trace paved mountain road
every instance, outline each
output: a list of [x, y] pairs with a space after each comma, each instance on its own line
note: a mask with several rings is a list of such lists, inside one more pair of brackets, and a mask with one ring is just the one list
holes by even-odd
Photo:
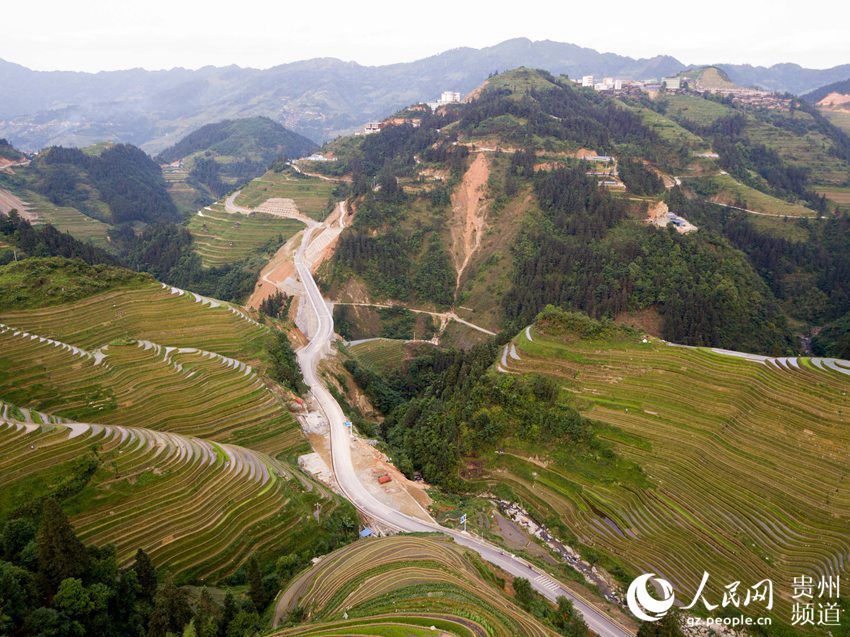
[[302, 242], [295, 256], [295, 266], [307, 297], [307, 301], [317, 317], [315, 332], [310, 335], [310, 343], [299, 350], [297, 356], [305, 381], [329, 423], [333, 469], [342, 492], [360, 511], [390, 528], [406, 532], [439, 532], [449, 535], [459, 544], [477, 552], [485, 559], [512, 575], [528, 579], [533, 587], [550, 600], [555, 601], [560, 595], [569, 598], [584, 618], [591, 630], [602, 637], [624, 637], [635, 634], [633, 630], [628, 629], [581, 597], [521, 558], [514, 556], [502, 549], [473, 535], [415, 519], [381, 502], [368, 492], [355, 473], [351, 458], [350, 435], [345, 425], [346, 418], [341, 408], [318, 376], [317, 367], [323, 356], [329, 353], [334, 334], [332, 315], [319, 290], [304, 257], [314, 231], [322, 225], [316, 225], [305, 229]]

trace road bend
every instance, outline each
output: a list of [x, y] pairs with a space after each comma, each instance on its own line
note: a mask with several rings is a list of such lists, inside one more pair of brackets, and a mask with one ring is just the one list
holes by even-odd
[[626, 637], [634, 635], [634, 631], [622, 625], [583, 597], [565, 587], [546, 573], [524, 560], [476, 536], [411, 517], [381, 502], [368, 492], [357, 476], [351, 458], [350, 430], [345, 426], [346, 419], [341, 407], [318, 376], [317, 367], [321, 358], [330, 352], [333, 335], [333, 320], [332, 315], [317, 286], [304, 256], [314, 231], [322, 226], [316, 225], [307, 228], [295, 257], [295, 265], [307, 299], [317, 318], [314, 334], [310, 338], [309, 344], [300, 349], [297, 354], [305, 381], [329, 422], [333, 469], [342, 492], [358, 510], [389, 528], [403, 532], [438, 532], [450, 536], [459, 544], [477, 552], [485, 559], [513, 576], [526, 578], [534, 588], [553, 603], [560, 595], [570, 599], [591, 630], [602, 637]]

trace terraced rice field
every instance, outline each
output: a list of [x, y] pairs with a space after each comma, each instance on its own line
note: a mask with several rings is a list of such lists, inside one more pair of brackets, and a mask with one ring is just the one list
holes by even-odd
[[61, 305], [4, 313], [0, 319], [0, 517], [54, 492], [79, 474], [81, 463], [96, 463], [92, 478], [62, 500], [79, 536], [88, 544], [114, 543], [121, 563], [128, 564], [139, 547], [185, 581], [217, 581], [237, 570], [250, 555], [267, 551], [312, 552], [323, 536], [313, 514], [318, 503], [321, 519], [341, 502], [283, 460], [308, 448], [281, 392], [264, 377], [268, 330], [234, 306], [157, 283], [134, 284]]
[[148, 551], [157, 564], [167, 564], [170, 571], [182, 579], [217, 580], [235, 571], [252, 554], [274, 549], [293, 552], [308, 546], [318, 531], [311, 512], [318, 501], [326, 512], [336, 506], [317, 485], [293, 475], [288, 468], [264, 454], [233, 445], [221, 445], [199, 439], [122, 426], [82, 425], [3, 405], [0, 426], [0, 510], [7, 511], [49, 491], [51, 485], [65, 478], [80, 459], [92, 457], [95, 448], [99, 466], [86, 488], [63, 503], [81, 540], [96, 545], [115, 543], [120, 563], [129, 564], [138, 547]]
[[666, 114], [676, 119], [683, 119], [704, 126], [712, 125], [716, 120], [735, 112], [725, 105], [693, 95], [682, 94], [664, 95], [664, 99], [668, 105]]
[[821, 109], [821, 114], [825, 116], [831, 123], [842, 130], [847, 134], [850, 135], [850, 111], [844, 110]]
[[66, 232], [83, 241], [88, 241], [100, 247], [106, 248], [110, 246], [107, 235], [110, 225], [86, 215], [72, 207], [57, 206], [38, 194], [27, 191], [22, 198], [30, 205], [30, 209], [38, 214], [39, 222], [51, 224], [61, 231]]
[[212, 300], [157, 283], [151, 283], [142, 287], [120, 288], [86, 298], [73, 303], [36, 309], [0, 313], [0, 322], [46, 337], [73, 344], [87, 350], [94, 350], [113, 341], [124, 339], [144, 339], [167, 346], [196, 347], [251, 363], [264, 358], [263, 352], [266, 329], [254, 321], [242, 311], [226, 303]]
[[250, 208], [254, 208], [271, 198], [288, 198], [294, 201], [300, 212], [319, 221], [325, 217], [334, 186], [333, 182], [315, 178], [297, 178], [284, 173], [277, 173], [270, 171], [262, 176], [253, 180], [246, 185], [236, 199], [234, 204]]
[[[821, 132], [809, 132], [801, 136], [769, 124], [760, 122], [750, 122], [746, 129], [747, 136], [755, 143], [764, 145], [771, 148], [792, 165], [804, 168], [811, 171], [812, 183], [839, 186], [847, 183], [848, 165], [830, 152], [833, 143]], [[794, 117], [803, 120], [811, 121], [811, 116], [805, 113], [797, 112]]]
[[[771, 215], [794, 217], [816, 217], [817, 213], [801, 204], [791, 202], [769, 195], [744, 184], [727, 174], [704, 178], [692, 178], [696, 180], [711, 180], [719, 189], [719, 194], [713, 199], [727, 203], [735, 204], [736, 199], [741, 199], [745, 202], [748, 209]], [[685, 179], [686, 183], [691, 180]]]
[[837, 204], [840, 210], [846, 212], [850, 212], [850, 187], [842, 188], [835, 187], [837, 188], [819, 189], [819, 194], [823, 195], [836, 204]]
[[0, 322], [0, 398], [21, 406], [30, 407], [80, 421], [148, 428], [244, 445], [274, 455], [297, 453], [306, 447], [299, 428], [283, 402], [262, 378], [266, 330], [232, 307], [154, 284], [142, 288], [120, 289], [61, 306], [4, 314]]
[[412, 343], [393, 339], [377, 338], [351, 346], [349, 350], [359, 363], [379, 373], [386, 373], [400, 370], [406, 361], [423, 354], [433, 347], [430, 343]]
[[491, 567], [445, 538], [428, 536], [423, 537], [395, 536], [359, 541], [323, 558], [320, 562], [296, 579], [278, 600], [278, 611], [284, 614], [298, 605], [308, 611], [306, 624], [272, 633], [277, 636], [292, 635], [349, 635], [356, 634], [406, 636], [443, 634], [468, 637], [521, 635], [542, 637], [556, 634], [515, 605], [499, 583]]
[[201, 194], [188, 182], [188, 171], [184, 168], [168, 168], [163, 169], [163, 176], [167, 184], [168, 191], [181, 213], [186, 214], [191, 214], [197, 211], [198, 204], [196, 200]]
[[636, 333], [593, 342], [571, 335], [555, 336], [539, 325], [518, 335], [499, 365], [510, 373], [540, 373], [557, 379], [564, 389], [561, 395], [602, 425], [598, 434], [611, 441], [618, 453], [643, 468], [648, 485], [616, 479], [604, 481], [590, 479], [582, 467], [558, 462], [556, 449], [541, 459], [509, 450], [493, 458], [489, 480], [507, 483], [540, 516], [557, 516], [586, 544], [618, 557], [636, 572], [657, 572], [672, 582], [680, 598], [692, 596], [704, 570], [711, 572], [710, 596], [717, 600], [721, 586], [739, 579], [746, 587], [769, 576], [776, 584], [778, 612], [787, 622], [790, 582], [799, 574], [847, 574], [850, 569], [850, 427], [850, 363], [821, 359], [748, 359], [703, 349], [674, 347], [654, 339], [644, 344]]
[[679, 144], [692, 149], [701, 151], [710, 149], [706, 141], [697, 135], [689, 131], [671, 119], [643, 106], [627, 103], [622, 103], [623, 106], [639, 115], [646, 126], [658, 133], [661, 138], [675, 144]]
[[290, 219], [284, 219], [260, 213], [245, 215], [238, 213], [228, 213], [223, 204], [217, 203], [203, 209], [192, 217], [188, 225], [189, 230], [194, 238], [195, 251], [200, 255], [204, 266], [213, 267], [237, 261], [256, 253], [267, 246], [272, 250], [277, 248], [293, 235], [305, 226], [300, 222]]

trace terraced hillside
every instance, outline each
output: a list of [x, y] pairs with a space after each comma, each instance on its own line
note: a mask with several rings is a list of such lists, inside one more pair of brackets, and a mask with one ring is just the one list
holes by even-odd
[[302, 228], [309, 217], [320, 221], [326, 215], [334, 186], [332, 182], [321, 179], [292, 175], [288, 169], [283, 172], [269, 171], [262, 176], [251, 181], [241, 190], [232, 194], [224, 201], [205, 207], [191, 217], [188, 227], [194, 239], [194, 250], [201, 256], [204, 267], [213, 267], [233, 263], [265, 252], [271, 253]]
[[738, 207], [764, 216], [778, 218], [784, 217], [793, 218], [815, 218], [819, 215], [813, 210], [798, 202], [790, 202], [757, 190], [740, 182], [726, 173], [709, 177], [684, 178], [684, 183], [700, 190], [715, 191], [710, 200], [717, 202]]
[[270, 164], [281, 157], [295, 158], [310, 154], [318, 148], [314, 142], [285, 128], [267, 117], [248, 118], [222, 121], [205, 125], [189, 134], [172, 146], [159, 153], [156, 159], [162, 164], [168, 164], [174, 178], [172, 182], [172, 194], [179, 192], [178, 187], [188, 187], [200, 194], [218, 198], [254, 177], [263, 174]]
[[85, 422], [110, 423], [176, 432], [241, 444], [276, 455], [291, 453], [305, 446], [295, 421], [263, 378], [267, 330], [230, 305], [153, 283], [139, 287], [119, 288], [71, 303], [30, 310], [4, 313], [0, 317], [0, 364], [5, 372], [0, 383], [0, 398]]
[[350, 353], [361, 364], [382, 374], [401, 369], [406, 361], [427, 352], [433, 347], [430, 343], [422, 342], [407, 342], [393, 339], [377, 338], [352, 345], [349, 349]]
[[[498, 367], [501, 372], [548, 375], [561, 385], [561, 397], [598, 422], [597, 434], [610, 442], [618, 454], [638, 464], [644, 472], [641, 479], [614, 471], [599, 472], [608, 462], [573, 462], [567, 450], [508, 448], [490, 459], [488, 482], [508, 485], [541, 520], [557, 518], [585, 545], [621, 560], [635, 572], [653, 571], [670, 580], [685, 597], [693, 594], [704, 570], [711, 571], [714, 598], [723, 582], [738, 580], [751, 584], [769, 576], [776, 582], [788, 582], [798, 573], [847, 575], [850, 564], [850, 484], [846, 471], [850, 458], [850, 430], [846, 427], [850, 398], [850, 363], [830, 359], [780, 358], [734, 355], [711, 349], [675, 347], [626, 329], [590, 323], [552, 309], [506, 347]], [[788, 598], [778, 600], [780, 609], [787, 609]]]
[[334, 182], [291, 173], [288, 169], [278, 173], [272, 170], [246, 184], [235, 201], [237, 205], [249, 208], [255, 208], [269, 199], [275, 198], [292, 199], [300, 212], [317, 220], [323, 219], [326, 215], [334, 187]]
[[298, 606], [306, 611], [306, 624], [272, 633], [277, 636], [292, 635], [348, 635], [353, 634], [422, 636], [437, 634], [469, 637], [505, 635], [546, 636], [558, 634], [516, 606], [506, 591], [505, 580], [488, 565], [445, 538], [397, 536], [356, 542], [326, 557], [294, 581], [278, 600], [278, 616], [286, 615]]
[[318, 529], [312, 515], [317, 502], [323, 515], [337, 506], [316, 484], [295, 476], [289, 468], [266, 455], [242, 447], [133, 427], [80, 424], [3, 404], [0, 431], [0, 514], [4, 515], [74, 480], [87, 463], [95, 468], [84, 488], [64, 501], [79, 537], [91, 545], [115, 544], [120, 563], [129, 564], [139, 546], [181, 579], [214, 581], [235, 571], [253, 553], [276, 550], [296, 551], [311, 547]]
[[248, 215], [228, 212], [223, 204], [216, 203], [204, 208], [191, 218], [188, 227], [194, 238], [194, 249], [201, 257], [204, 266], [211, 267], [234, 262], [254, 254], [266, 247], [274, 250], [291, 236], [304, 227], [302, 223], [292, 219], [284, 219], [260, 213]]
[[72, 206], [62, 206], [54, 204], [45, 197], [34, 192], [26, 190], [18, 190], [21, 198], [25, 204], [23, 208], [34, 225], [51, 224], [61, 231], [66, 232], [83, 241], [87, 241], [104, 248], [108, 247], [107, 233], [110, 227], [107, 223], [87, 215]]
[[[217, 581], [237, 571], [251, 556], [294, 554], [309, 556], [327, 550], [327, 539], [340, 536], [336, 530], [325, 532], [325, 521], [342, 513], [350, 525], [353, 513], [340, 501], [289, 463], [308, 446], [286, 404], [292, 395], [266, 376], [273, 333], [237, 307], [161, 284], [129, 271], [58, 259], [29, 260], [3, 267], [16, 275], [0, 276], [4, 299], [0, 331], [0, 519], [36, 507], [48, 496], [59, 499], [83, 542], [98, 546], [114, 542], [120, 563], [128, 565], [139, 547], [184, 581]], [[28, 269], [33, 275], [22, 280], [20, 270]], [[9, 310], [19, 300], [27, 309]]]

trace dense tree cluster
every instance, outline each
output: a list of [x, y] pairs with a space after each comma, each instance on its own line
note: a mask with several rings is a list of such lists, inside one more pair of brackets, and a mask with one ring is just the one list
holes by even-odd
[[158, 164], [140, 149], [128, 144], [117, 144], [108, 147], [98, 154], [88, 154], [76, 148], [52, 147], [42, 152], [27, 173], [27, 186], [45, 196], [54, 204], [73, 206], [96, 218], [104, 218], [92, 195], [91, 188], [96, 189], [99, 197], [109, 208], [109, 215], [104, 220], [115, 224], [134, 221], [154, 222], [177, 219], [179, 215], [170, 195]]
[[[352, 228], [341, 236], [335, 256], [336, 277], [342, 280], [350, 271], [364, 278], [379, 297], [401, 300], [417, 300], [450, 306], [454, 298], [455, 274], [447, 252], [438, 238], [436, 229], [425, 229], [413, 234], [404, 234], [397, 225], [405, 213], [403, 193], [390, 187], [368, 194], [361, 202]], [[389, 184], [395, 183], [393, 178], [385, 181]]]
[[239, 302], [246, 298], [252, 291], [262, 264], [262, 258], [249, 259], [212, 268], [204, 268], [199, 255], [192, 250], [193, 237], [186, 227], [171, 224], [156, 224], [145, 227], [137, 236], [129, 226], [123, 226], [110, 230], [112, 242], [120, 252], [124, 264], [140, 272], [148, 272], [159, 280], [178, 287], [225, 300]]
[[[224, 195], [232, 188], [222, 180], [222, 165], [212, 157], [206, 157], [202, 156], [195, 159], [189, 172], [189, 179], [196, 184], [205, 187], [216, 197], [220, 197]], [[251, 171], [242, 176], [242, 180], [249, 179], [263, 172], [261, 166], [259, 172]]]
[[558, 387], [543, 376], [519, 377], [487, 372], [496, 356], [497, 344], [493, 342], [464, 351], [437, 351], [410, 362], [403, 371], [385, 378], [352, 362], [346, 364], [363, 390], [387, 416], [382, 426], [382, 434], [393, 450], [396, 464], [407, 473], [420, 472], [427, 480], [449, 488], [459, 488], [461, 459], [494, 449], [507, 438], [514, 437], [533, 443], [568, 442], [578, 445], [593, 444], [594, 439], [587, 422], [574, 410], [558, 401]]
[[251, 556], [246, 566], [232, 578], [232, 585], [247, 585], [247, 596], [238, 598], [229, 591], [222, 604], [216, 602], [204, 587], [198, 595], [178, 586], [169, 575], [159, 576], [149, 556], [141, 549], [137, 551], [133, 565], [127, 568], [119, 567], [114, 546], [85, 546], [77, 537], [56, 497], [48, 497], [12, 514], [0, 526], [0, 634], [16, 637], [82, 637], [88, 635], [107, 637], [253, 637], [263, 626], [260, 615], [280, 588], [309, 563], [314, 554], [323, 554], [356, 537], [356, 520], [350, 512], [337, 509], [326, 516], [311, 551], [305, 553], [270, 556], [264, 563]]
[[143, 550], [138, 552], [133, 566], [126, 569], [118, 568], [114, 547], [85, 547], [77, 537], [57, 501], [49, 497], [34, 515], [19, 516], [6, 521], [2, 528], [2, 554], [0, 558], [0, 633], [12, 636], [80, 636], [84, 635], [165, 637], [167, 631], [180, 635], [196, 613], [190, 604], [186, 592], [177, 588], [169, 578], [159, 586], [152, 564]]
[[540, 171], [535, 175], [534, 190], [541, 208], [547, 213], [547, 218], [557, 232], [569, 235], [580, 235], [586, 237], [599, 237], [626, 217], [627, 211], [623, 203], [615, 199], [605, 190], [599, 188], [595, 180], [586, 176], [583, 166], [571, 169], [561, 168], [551, 171]]
[[581, 614], [576, 611], [572, 603], [568, 598], [561, 596], [557, 598], [555, 606], [550, 605], [543, 596], [535, 591], [528, 580], [524, 578], [515, 578], [512, 583], [517, 604], [522, 608], [545, 623], [551, 626], [561, 635], [565, 637], [585, 637], [591, 634]]
[[626, 311], [652, 306], [657, 307], [663, 318], [663, 336], [672, 341], [698, 345], [709, 345], [781, 354], [791, 347], [785, 319], [770, 291], [740, 253], [710, 231], [681, 236], [672, 230], [618, 225], [626, 210], [579, 171], [562, 170], [536, 176], [535, 189], [546, 217], [539, 227], [530, 228], [515, 249], [515, 269], [512, 289], [502, 298], [505, 315], [515, 326], [528, 323], [547, 304], [582, 310], [595, 317], [613, 316]]
[[661, 178], [643, 162], [635, 158], [624, 158], [619, 161], [618, 166], [618, 174], [630, 193], [643, 196], [650, 195], [656, 195], [664, 191], [664, 184]]
[[360, 174], [373, 178], [382, 170], [389, 168], [399, 173], [415, 165], [415, 156], [426, 151], [438, 140], [440, 128], [452, 122], [457, 117], [449, 111], [437, 115], [424, 112], [416, 115], [420, 120], [420, 124], [417, 128], [411, 124], [405, 124], [385, 127], [378, 133], [365, 137], [360, 145], [359, 153], [350, 166], [355, 178]]
[[817, 335], [813, 337], [811, 343], [812, 353], [818, 356], [823, 356], [832, 357], [850, 360], [850, 312], [825, 326]]
[[[73, 259], [80, 259], [90, 264], [99, 264], [116, 265], [120, 262], [116, 257], [102, 249], [76, 239], [68, 233], [61, 232], [49, 224], [34, 227], [31, 223], [18, 215], [17, 211], [13, 210], [7, 215], [0, 214], [0, 237], [6, 243], [12, 245], [17, 249], [19, 258], [25, 256], [43, 257], [55, 256]], [[7, 263], [15, 257], [13, 251], [0, 249], [0, 264]]]
[[[630, 144], [643, 149], [648, 154], [653, 154], [652, 148], [662, 142], [657, 134], [642, 123], [639, 116], [597, 95], [576, 90], [567, 84], [540, 70], [541, 75], [553, 85], [545, 90], [529, 89], [525, 95], [519, 96], [507, 89], [488, 89], [474, 102], [465, 106], [461, 115], [459, 125], [464, 132], [473, 133], [485, 122], [489, 122], [488, 132], [498, 134], [507, 142], [526, 147], [534, 137], [562, 140], [605, 151], [613, 150], [615, 143]], [[493, 121], [510, 121], [503, 116], [509, 116], [528, 122], [522, 129], [508, 126], [502, 130], [492, 130]]]
[[284, 292], [278, 290], [261, 301], [258, 309], [261, 315], [267, 316], [273, 318], [284, 318], [287, 314], [292, 301], [292, 297], [288, 297]]
[[306, 388], [298, 362], [287, 335], [282, 331], [276, 331], [268, 347], [268, 352], [271, 363], [269, 373], [272, 378], [299, 394], [304, 392]]
[[793, 240], [760, 230], [745, 213], [726, 209], [685, 197], [678, 188], [670, 191], [670, 205], [700, 225], [724, 235], [732, 245], [746, 254], [750, 262], [778, 299], [783, 303], [786, 313], [799, 320], [816, 324], [835, 320], [850, 311], [850, 217], [843, 215], [816, 222], [801, 220], [785, 222], [803, 232], [804, 240]]

